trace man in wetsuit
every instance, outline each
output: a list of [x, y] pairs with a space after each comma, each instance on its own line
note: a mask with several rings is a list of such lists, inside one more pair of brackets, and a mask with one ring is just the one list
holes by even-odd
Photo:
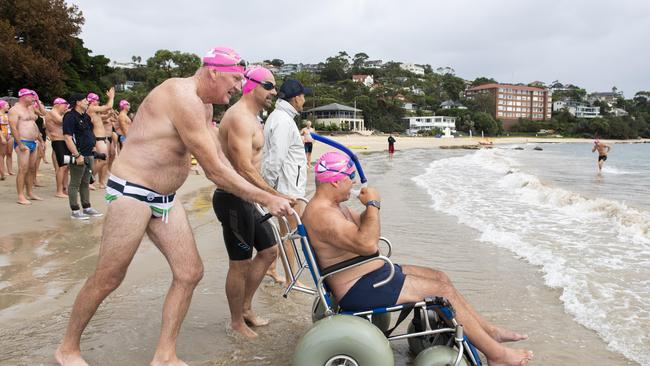
[[[252, 339], [258, 335], [247, 325], [260, 326], [268, 324], [267, 320], [258, 317], [252, 310], [252, 299], [268, 268], [277, 256], [277, 243], [269, 222], [258, 223], [262, 216], [252, 204], [235, 195], [218, 188], [213, 195], [213, 206], [216, 214], [222, 225], [224, 240], [229, 257], [229, 268], [226, 280], [226, 293], [231, 314], [231, 329]], [[246, 71], [242, 98], [226, 111], [218, 130], [218, 139], [226, 156], [236, 171], [248, 181], [263, 190], [277, 196], [287, 197], [279, 193], [266, 183], [261, 175], [262, 150], [265, 142], [263, 128], [258, 117], [262, 110], [272, 106], [273, 98], [276, 94], [274, 78], [270, 71], [262, 67], [254, 67]], [[257, 252], [253, 259], [253, 247]]]
[[[387, 263], [380, 261], [372, 261], [332, 276], [326, 280], [340, 307], [347, 311], [360, 311], [372, 308], [387, 307], [406, 302], [417, 302], [431, 296], [445, 296], [456, 310], [456, 318], [463, 325], [470, 340], [486, 355], [489, 365], [525, 365], [532, 357], [532, 352], [522, 349], [505, 348], [501, 342], [524, 340], [527, 336], [492, 325], [478, 314], [455, 288], [450, 280], [443, 272], [424, 267], [408, 265], [395, 265], [393, 279], [383, 286], [374, 289], [373, 284], [388, 277], [390, 269]], [[349, 199], [356, 174], [355, 167], [348, 157], [338, 152], [329, 152], [320, 157], [315, 166], [316, 192], [304, 211], [302, 218], [317, 256], [319, 267], [325, 268], [356, 257], [373, 255], [377, 252], [380, 233], [380, 195], [374, 188], [362, 188], [358, 200], [367, 208], [361, 214], [342, 204]]]
[[103, 300], [120, 285], [145, 233], [165, 256], [171, 269], [172, 281], [164, 302], [160, 337], [150, 366], [188, 366], [176, 355], [176, 342], [195, 287], [203, 276], [203, 266], [183, 205], [175, 201], [175, 193], [185, 181], [190, 171], [190, 155], [194, 155], [205, 172], [206, 177], [223, 189], [248, 201], [262, 203], [273, 215], [287, 215], [291, 209], [289, 201], [253, 186], [230, 167], [210, 132], [214, 104], [228, 104], [232, 95], [240, 91], [245, 63], [233, 49], [218, 46], [210, 50], [202, 59], [203, 63], [193, 76], [185, 78], [171, 78], [154, 88], [143, 101], [129, 132], [129, 140], [114, 163], [105, 196], [110, 203], [106, 214], [96, 269], [83, 286], [76, 298], [64, 338], [55, 353], [56, 360], [63, 366], [87, 365], [80, 353], [81, 334]]
[[71, 155], [66, 146], [65, 140], [63, 134], [63, 116], [70, 106], [64, 98], [56, 98], [53, 102], [53, 108], [45, 115], [45, 126], [48, 135], [51, 141], [52, 149], [52, 160], [55, 167], [55, 171], [56, 191], [55, 196], [61, 198], [67, 198], [68, 174], [68, 167], [64, 160], [64, 155]]
[[94, 93], [89, 93], [87, 97], [89, 104], [87, 112], [91, 119], [93, 127], [93, 132], [96, 140], [95, 151], [99, 154], [103, 154], [103, 159], [98, 157], [95, 161], [94, 170], [98, 175], [98, 182], [99, 188], [105, 188], [105, 183], [108, 178], [106, 169], [108, 153], [108, 141], [110, 140], [111, 136], [105, 133], [102, 115], [107, 113], [112, 110], [114, 99], [115, 91], [113, 87], [106, 93], [108, 99], [107, 103], [103, 105], [99, 105], [99, 96]]
[[610, 150], [610, 146], [602, 142], [599, 142], [601, 141], [597, 139], [594, 141], [594, 145], [592, 149], [592, 153], [598, 151], [598, 168], [599, 172], [601, 172], [604, 164], [607, 159], [607, 156]]
[[[36, 173], [36, 164], [38, 157], [38, 142], [40, 138], [40, 133], [36, 123], [37, 115], [32, 105], [36, 102], [36, 93], [32, 90], [24, 88], [18, 92], [19, 101], [9, 110], [8, 117], [11, 130], [14, 137], [14, 148], [16, 152], [18, 161], [18, 173], [16, 178], [17, 196], [18, 196], [17, 203], [25, 205], [30, 205], [32, 200], [43, 200], [39, 196], [35, 195], [33, 191], [34, 181]], [[25, 188], [27, 195], [25, 195]]]

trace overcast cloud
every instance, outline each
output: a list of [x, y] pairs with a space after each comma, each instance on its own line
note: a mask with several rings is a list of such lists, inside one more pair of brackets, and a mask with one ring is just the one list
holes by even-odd
[[493, 77], [500, 82], [523, 83], [534, 81], [574, 83], [591, 91], [609, 91], [615, 85], [630, 99], [638, 90], [650, 90], [650, 40], [650, 1], [641, 0], [597, 1], [570, 0], [560, 1], [501, 0], [395, 1], [380, 0], [226, 1], [115, 0], [111, 1], [67, 0], [82, 9], [86, 20], [81, 36], [94, 54], [103, 54], [115, 61], [129, 61], [134, 54], [146, 59], [159, 49], [178, 50], [202, 55], [208, 48], [218, 45], [232, 46], [248, 61], [279, 58], [289, 63], [318, 63], [342, 50], [349, 53], [366, 52], [372, 59], [429, 64], [434, 68], [448, 66], [454, 68], [458, 76], [471, 80], [479, 76]]

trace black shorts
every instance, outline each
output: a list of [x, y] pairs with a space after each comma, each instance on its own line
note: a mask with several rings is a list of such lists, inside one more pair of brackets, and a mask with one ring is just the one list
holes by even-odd
[[600, 155], [598, 158], [599, 163], [602, 159], [602, 161], [606, 161], [607, 159], [607, 155]]
[[306, 153], [311, 153], [313, 148], [313, 143], [311, 142], [305, 142], [304, 144], [304, 148]]
[[254, 205], [234, 195], [219, 189], [214, 191], [213, 200], [213, 208], [217, 217], [222, 224], [224, 241], [227, 249], [230, 260], [234, 261], [252, 259], [253, 247], [259, 252], [276, 245], [276, 242], [270, 222], [258, 223], [262, 216], [257, 210]]
[[67, 165], [63, 162], [64, 158], [63, 159], [64, 155], [69, 155], [71, 154], [67, 147], [65, 141], [62, 140], [58, 141], [52, 141], [51, 143], [53, 151], [54, 151], [57, 162], [60, 167]]

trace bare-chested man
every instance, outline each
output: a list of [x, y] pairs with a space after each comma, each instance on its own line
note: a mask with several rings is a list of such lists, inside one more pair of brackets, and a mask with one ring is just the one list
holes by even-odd
[[[526, 340], [527, 336], [495, 326], [480, 316], [456, 289], [445, 273], [430, 268], [410, 265], [395, 266], [393, 279], [384, 286], [374, 288], [374, 284], [387, 277], [390, 271], [389, 264], [379, 261], [373, 261], [331, 276], [327, 281], [341, 308], [347, 311], [361, 311], [373, 308], [388, 307], [402, 303], [422, 301], [427, 296], [445, 296], [456, 310], [456, 317], [464, 327], [469, 338], [486, 356], [490, 366], [517, 366], [526, 364], [532, 357], [532, 352], [524, 349], [505, 348], [500, 342]], [[366, 208], [363, 213], [359, 213], [342, 204], [349, 199], [356, 174], [355, 166], [346, 155], [336, 152], [328, 152], [319, 158], [315, 166], [316, 192], [304, 211], [302, 218], [321, 267], [326, 268], [358, 256], [367, 256], [377, 253], [380, 233], [380, 195], [374, 188], [362, 188], [359, 200]]]
[[129, 115], [130, 107], [129, 101], [124, 100], [120, 100], [120, 112], [118, 118], [118, 126], [116, 127], [116, 131], [118, 135], [119, 143], [121, 149], [125, 141], [129, 131], [132, 121]]
[[61, 198], [67, 198], [68, 172], [68, 167], [64, 160], [64, 155], [69, 155], [70, 153], [66, 146], [63, 134], [63, 116], [70, 106], [64, 98], [56, 98], [53, 102], [53, 107], [45, 116], [44, 120], [47, 133], [51, 141], [52, 149], [52, 158], [55, 168], [56, 191], [55, 196]]
[[80, 339], [83, 331], [101, 303], [122, 281], [145, 232], [167, 259], [173, 275], [172, 282], [163, 306], [162, 327], [158, 344], [151, 365], [187, 365], [176, 356], [176, 340], [195, 287], [203, 275], [203, 267], [183, 205], [174, 203], [175, 193], [185, 181], [190, 171], [190, 155], [194, 155], [204, 170], [206, 177], [222, 188], [247, 200], [263, 204], [273, 215], [286, 215], [290, 210], [290, 201], [254, 187], [227, 165], [223, 153], [215, 143], [210, 131], [214, 104], [227, 104], [232, 96], [240, 90], [245, 63], [234, 50], [224, 47], [211, 49], [203, 59], [203, 65], [192, 77], [169, 79], [153, 89], [141, 104], [129, 135], [129, 141], [115, 162], [105, 196], [110, 202], [106, 215], [96, 271], [86, 282], [77, 296], [63, 341], [54, 354], [60, 365], [87, 365], [80, 355]]
[[[107, 158], [108, 154], [108, 142], [111, 136], [106, 134], [104, 127], [102, 116], [112, 110], [113, 106], [115, 91], [113, 87], [106, 93], [108, 99], [107, 103], [103, 105], [99, 105], [99, 96], [94, 93], [89, 93], [87, 97], [89, 104], [88, 109], [86, 113], [90, 116], [93, 126], [93, 131], [96, 140], [95, 151], [100, 154], [104, 154]], [[106, 188], [105, 183], [108, 178], [104, 176], [107, 172], [105, 168], [107, 164], [107, 160], [105, 159], [96, 158], [94, 169], [98, 176], [98, 180], [99, 188]]]
[[37, 159], [39, 158], [37, 149], [40, 136], [40, 132], [35, 122], [37, 118], [33, 105], [36, 100], [36, 93], [29, 89], [23, 88], [18, 92], [19, 100], [9, 111], [8, 117], [14, 139], [14, 148], [17, 154], [18, 166], [18, 172], [16, 180], [17, 194], [18, 198], [17, 203], [25, 205], [31, 204], [31, 200], [43, 200], [34, 194], [33, 189]]
[[[112, 165], [116, 156], [116, 140], [113, 126], [117, 123], [117, 119], [118, 113], [112, 108], [103, 119], [104, 128], [105, 134], [108, 138], [107, 140], [108, 156], [107, 163], [105, 167], [106, 171], [110, 172], [112, 168]], [[102, 183], [106, 184], [106, 181]]]
[[0, 100], [0, 180], [5, 180], [8, 173], [9, 175], [9, 171], [5, 172], [5, 157], [7, 153], [9, 144], [12, 143], [11, 138], [8, 118], [7, 114], [10, 108], [9, 103], [4, 100]]
[[594, 140], [594, 145], [592, 149], [592, 153], [598, 151], [598, 171], [601, 172], [604, 164], [607, 159], [607, 156], [611, 148], [610, 146], [602, 142], [601, 143], [599, 139]]
[[[218, 188], [213, 195], [213, 208], [222, 225], [224, 240], [229, 257], [229, 268], [226, 280], [226, 293], [231, 314], [230, 328], [248, 337], [258, 336], [247, 324], [258, 326], [269, 324], [267, 320], [257, 317], [252, 309], [252, 299], [268, 268], [277, 256], [277, 243], [269, 222], [259, 223], [261, 215], [252, 204], [233, 194]], [[262, 67], [254, 67], [246, 71], [242, 98], [226, 111], [218, 130], [219, 142], [227, 158], [238, 173], [254, 185], [272, 194], [281, 195], [264, 181], [261, 175], [262, 149], [264, 144], [263, 127], [258, 117], [261, 111], [272, 106], [273, 98], [276, 94], [274, 78], [270, 71]], [[258, 252], [253, 259], [253, 247]]]
[[301, 129], [300, 133], [304, 144], [306, 158], [307, 160], [307, 168], [311, 168], [311, 164], [312, 160], [311, 159], [313, 147], [314, 140], [311, 135], [311, 133], [316, 131], [312, 127], [311, 121], [307, 120], [305, 124], [305, 127]]

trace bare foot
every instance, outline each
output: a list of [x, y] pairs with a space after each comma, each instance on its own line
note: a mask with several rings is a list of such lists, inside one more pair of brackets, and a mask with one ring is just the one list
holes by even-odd
[[154, 360], [151, 361], [150, 366], [187, 366], [189, 365], [176, 357], [173, 358], [175, 359], [165, 361], [165, 360], [156, 360], [154, 355]]
[[269, 320], [260, 317], [255, 314], [252, 310], [249, 310], [244, 312], [243, 316], [246, 323], [254, 327], [265, 326], [269, 324]]
[[93, 190], [97, 190], [97, 189], [94, 184], [90, 184], [89, 187], [89, 189], [95, 191]]
[[56, 192], [55, 197], [60, 198], [68, 198], [68, 195], [64, 193], [60, 192], [62, 193], [57, 193]]
[[271, 277], [274, 281], [276, 283], [280, 284], [284, 284], [285, 282], [285, 280], [276, 272], [278, 271], [267, 271], [265, 275]]
[[37, 187], [44, 187], [46, 186], [40, 183], [34, 182], [34, 186]]
[[103, 184], [99, 184], [98, 188], [101, 189], [105, 189], [106, 187], [107, 186]]
[[42, 201], [44, 200], [38, 196], [37, 196], [33, 194], [32, 194], [27, 197], [31, 200]]
[[54, 355], [57, 362], [62, 366], [89, 366], [83, 359], [80, 354], [80, 352], [67, 353], [63, 353], [58, 347]]
[[510, 342], [514, 342], [528, 339], [528, 334], [521, 334], [517, 332], [495, 326], [494, 325], [489, 333], [493, 339], [500, 343]]
[[16, 174], [12, 171], [8, 171], [8, 175], [12, 175], [12, 176]]
[[258, 336], [256, 332], [255, 332], [247, 326], [245, 322], [241, 322], [243, 323], [235, 324], [231, 323], [230, 326], [231, 330], [250, 339], [254, 339]]
[[518, 349], [504, 348], [504, 352], [499, 358], [493, 359], [488, 358], [488, 366], [522, 366], [527, 364], [533, 357], [533, 352], [525, 349]]
[[24, 197], [19, 197], [17, 201], [15, 201], [19, 204], [24, 205], [31, 205], [32, 203]]

